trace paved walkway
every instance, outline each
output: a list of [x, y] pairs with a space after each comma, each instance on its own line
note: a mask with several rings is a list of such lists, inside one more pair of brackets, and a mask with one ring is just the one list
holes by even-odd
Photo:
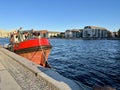
[[0, 90], [23, 90], [21, 88], [10, 74], [4, 66], [0, 63]]
[[66, 78], [55, 72], [54, 70], [40, 67], [39, 65], [35, 64], [32, 62], [22, 57], [3, 48], [0, 48], [0, 90], [91, 90], [90, 88], [86, 86], [81, 83], [77, 83], [77, 84], [73, 81]]

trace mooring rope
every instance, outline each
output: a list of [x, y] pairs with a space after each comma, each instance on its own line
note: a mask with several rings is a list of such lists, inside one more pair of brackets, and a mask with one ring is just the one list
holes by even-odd
[[40, 39], [39, 37], [39, 42], [38, 40], [42, 53], [43, 53], [45, 66], [45, 68], [47, 64], [47, 67], [51, 67], [48, 61], [47, 60], [45, 53], [40, 42], [41, 37]]

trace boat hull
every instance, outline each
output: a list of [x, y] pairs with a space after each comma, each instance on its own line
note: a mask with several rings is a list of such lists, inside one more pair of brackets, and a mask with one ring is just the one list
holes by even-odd
[[44, 46], [46, 47], [40, 46], [42, 47], [34, 47], [26, 49], [18, 50], [14, 52], [21, 56], [26, 58], [31, 61], [36, 63], [45, 67], [50, 67], [50, 65], [48, 65], [48, 60], [47, 62], [48, 58], [48, 57], [51, 51], [51, 46]]
[[48, 63], [48, 57], [51, 51], [52, 46], [50, 44], [48, 40], [49, 39], [44, 38], [38, 39], [40, 38], [34, 38], [36, 39], [27, 40], [19, 43], [15, 43], [13, 48], [15, 53], [23, 57], [27, 58], [27, 59], [40, 65], [46, 67], [50, 67], [50, 65]]

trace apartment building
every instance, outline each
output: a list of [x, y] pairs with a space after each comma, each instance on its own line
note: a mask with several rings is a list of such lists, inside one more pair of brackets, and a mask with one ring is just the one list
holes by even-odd
[[85, 26], [83, 30], [83, 38], [107, 38], [107, 34], [108, 30], [106, 28], [94, 26]]
[[61, 32], [52, 31], [48, 31], [47, 34], [47, 38], [50, 38], [59, 37]]
[[66, 30], [65, 33], [65, 38], [81, 38], [82, 37], [82, 33], [83, 29], [73, 29], [69, 30]]

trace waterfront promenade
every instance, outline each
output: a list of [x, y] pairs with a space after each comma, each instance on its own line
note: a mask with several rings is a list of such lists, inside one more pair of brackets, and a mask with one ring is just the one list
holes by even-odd
[[79, 85], [75, 83], [75, 82], [64, 77], [59, 74], [53, 70], [51, 69], [44, 68], [22, 57], [3, 48], [0, 48], [0, 90], [89, 90], [91, 89], [84, 85], [80, 83], [79, 84]]
[[22, 90], [22, 89], [17, 83], [15, 80], [10, 74], [7, 70], [1, 63], [0, 61], [0, 90], [9, 90], [7, 89], [12, 90]]

